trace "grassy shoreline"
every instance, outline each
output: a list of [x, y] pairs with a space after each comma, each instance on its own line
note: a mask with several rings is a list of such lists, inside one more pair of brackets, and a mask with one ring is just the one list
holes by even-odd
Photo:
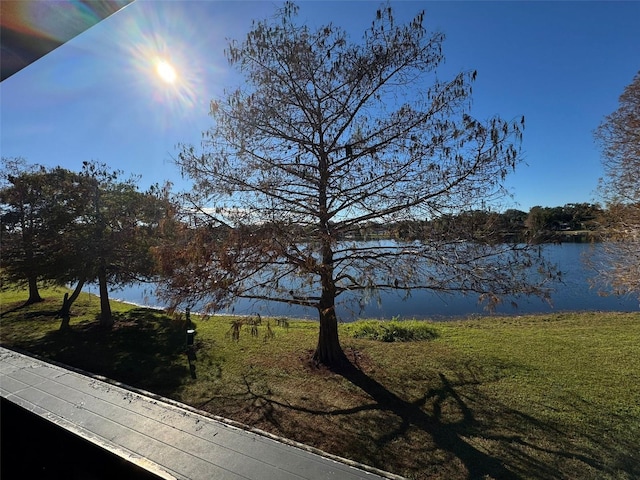
[[640, 313], [612, 313], [590, 312], [480, 318], [442, 322], [418, 321], [429, 328], [424, 340], [394, 343], [355, 337], [357, 331], [375, 328], [341, 324], [341, 343], [356, 368], [339, 374], [310, 366], [307, 360], [317, 341], [317, 324], [312, 321], [289, 321], [288, 329], [269, 319], [274, 338], [265, 338], [267, 318], [255, 337], [245, 330], [238, 341], [231, 340], [231, 317], [192, 317], [196, 327], [194, 354], [187, 355], [184, 317], [171, 318], [156, 310], [113, 302], [113, 310], [118, 317], [115, 329], [105, 332], [95, 326], [99, 305], [97, 298], [83, 294], [74, 307], [70, 333], [58, 333], [59, 319], [53, 318], [62, 298], [62, 291], [44, 290], [45, 302], [19, 309], [25, 294], [0, 293], [0, 342], [156, 393], [192, 406], [366, 464], [414, 479], [515, 478], [555, 478], [632, 479], [640, 476]]

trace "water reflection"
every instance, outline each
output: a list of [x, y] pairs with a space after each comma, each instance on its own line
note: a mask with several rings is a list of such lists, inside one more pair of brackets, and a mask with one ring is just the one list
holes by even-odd
[[[562, 272], [563, 283], [559, 284], [552, 296], [552, 304], [550, 305], [538, 298], [507, 298], [504, 303], [497, 307], [495, 314], [516, 314], [590, 310], [595, 311], [639, 311], [640, 307], [637, 299], [630, 297], [602, 296], [589, 286], [588, 278], [593, 274], [583, 265], [582, 256], [586, 250], [595, 246], [584, 244], [567, 243], [559, 245], [544, 245], [544, 254], [557, 265]], [[381, 294], [380, 302], [372, 299], [361, 312], [353, 301], [351, 307], [341, 304], [338, 308], [339, 318], [344, 321], [350, 321], [357, 318], [387, 318], [446, 319], [488, 314], [477, 302], [477, 297], [458, 294], [446, 294], [429, 291], [414, 291], [409, 298], [405, 299], [399, 293], [392, 291]], [[291, 305], [240, 300], [230, 309], [218, 313], [230, 313], [242, 315], [257, 313], [266, 316], [284, 316], [296, 318], [317, 318], [317, 313], [314, 309]], [[112, 298], [150, 306], [162, 307], [161, 303], [154, 297], [151, 286], [135, 285], [122, 290], [112, 292]], [[92, 293], [96, 293], [97, 288], [93, 287]], [[517, 309], [512, 303], [517, 304]]]

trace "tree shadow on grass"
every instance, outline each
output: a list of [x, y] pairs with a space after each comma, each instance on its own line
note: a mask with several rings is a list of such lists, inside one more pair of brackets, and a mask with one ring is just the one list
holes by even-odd
[[[388, 429], [377, 438], [376, 443], [382, 447], [406, 436], [411, 428], [416, 428], [428, 434], [431, 438], [435, 447], [451, 454], [461, 462], [467, 472], [467, 478], [472, 479], [494, 478], [507, 480], [521, 478], [518, 474], [509, 469], [501, 460], [477, 448], [464, 438], [474, 434], [477, 424], [474, 413], [456, 389], [454, 384], [443, 374], [439, 374], [439, 385], [429, 389], [422, 398], [412, 402], [407, 401], [388, 389], [354, 365], [350, 365], [337, 372], [343, 377], [369, 395], [375, 401], [375, 408], [393, 414], [397, 419], [387, 425]], [[457, 421], [447, 420], [442, 410], [450, 408], [444, 404], [453, 402], [458, 411]], [[431, 405], [431, 412], [427, 413], [424, 409], [427, 404]]]
[[[21, 302], [15, 306], [1, 312], [0, 314], [0, 318], [4, 318], [22, 310], [26, 310], [32, 308], [40, 302], [36, 303]], [[27, 319], [39, 317], [54, 316], [58, 313], [58, 310], [43, 310], [40, 309], [36, 310], [27, 311], [23, 314], [23, 318]]]
[[[291, 425], [308, 429], [309, 422], [317, 426], [319, 437], [330, 435], [337, 437], [335, 443], [341, 446], [340, 454], [381, 469], [413, 476], [414, 472], [400, 472], [397, 465], [391, 464], [380, 455], [388, 445], [405, 441], [410, 430], [416, 428], [426, 433], [432, 440], [434, 449], [440, 449], [459, 460], [468, 473], [467, 478], [472, 479], [492, 478], [509, 480], [522, 478], [495, 457], [475, 447], [463, 438], [472, 434], [477, 426], [473, 412], [456, 390], [454, 386], [444, 374], [439, 375], [440, 386], [432, 388], [418, 401], [408, 402], [382, 385], [355, 366], [351, 365], [337, 372], [367, 394], [374, 401], [347, 408], [330, 408], [323, 410], [310, 405], [297, 405], [288, 400], [280, 401], [275, 398], [269, 385], [262, 378], [254, 378], [251, 374], [243, 376], [244, 389], [211, 399], [198, 407], [203, 409], [210, 402], [222, 400], [240, 406], [245, 404], [244, 411], [254, 413], [253, 419], [259, 418], [261, 424], [270, 424], [281, 435], [307, 442], [309, 437], [298, 436]], [[365, 423], [375, 423], [375, 452], [369, 451], [364, 459], [358, 452], [364, 449], [357, 445], [360, 439], [352, 437], [358, 423], [363, 421], [363, 417], [369, 418]], [[295, 414], [301, 414], [309, 418], [351, 417], [352, 421], [345, 421], [344, 426], [353, 423], [353, 431], [322, 431], [324, 423], [312, 420], [292, 422], [291, 417]], [[461, 414], [457, 423], [452, 423], [441, 413], [445, 403], [454, 400]], [[419, 460], [404, 451], [406, 464]], [[414, 478], [432, 478], [420, 471]], [[432, 413], [428, 413], [423, 409], [428, 402], [432, 407]], [[431, 447], [424, 445], [415, 445], [416, 449]], [[462, 478], [458, 476], [445, 476], [437, 478]], [[456, 470], [448, 466], [448, 473]]]
[[[580, 431], [571, 431], [512, 408], [484, 394], [476, 387], [491, 380], [470, 368], [455, 382], [439, 373], [439, 385], [429, 389], [422, 398], [409, 402], [397, 395], [356, 367], [350, 366], [339, 373], [374, 399], [378, 407], [400, 417], [400, 423], [378, 438], [379, 444], [388, 444], [405, 436], [411, 428], [417, 428], [429, 434], [438, 448], [450, 453], [464, 464], [469, 479], [491, 478], [500, 479], [525, 478], [560, 478], [570, 476], [600, 478], [618, 478], [621, 473], [627, 478], [636, 478], [640, 471], [637, 443], [633, 445], [607, 437], [611, 425], [607, 419], [589, 418], [587, 427]], [[452, 406], [457, 412], [456, 419], [444, 414], [445, 407], [450, 410]], [[593, 405], [584, 407], [583, 417], [596, 410]], [[575, 399], [574, 408], [576, 414], [580, 414], [579, 399]], [[621, 425], [629, 424], [630, 418], [619, 419]]]
[[[430, 434], [437, 448], [453, 454], [465, 465], [469, 478], [484, 478], [488, 476], [501, 479], [515, 479], [520, 477], [506, 468], [501, 461], [478, 449], [463, 439], [463, 435], [470, 433], [474, 426], [475, 421], [473, 413], [444, 374], [439, 374], [441, 386], [431, 389], [418, 402], [408, 402], [389, 390], [356, 367], [350, 366], [339, 372], [349, 381], [363, 390], [375, 400], [379, 408], [392, 412], [402, 420], [396, 429], [385, 434], [377, 441], [382, 444], [391, 442], [395, 438], [403, 436], [412, 425]], [[442, 416], [442, 409], [444, 402], [450, 399], [454, 400], [460, 411], [461, 417], [459, 421], [453, 424], [449, 422], [445, 423]], [[422, 409], [429, 399], [433, 400], [432, 414], [428, 414]]]
[[39, 338], [22, 342], [19, 347], [52, 360], [162, 395], [169, 395], [175, 392], [187, 378], [191, 377], [187, 359], [184, 322], [173, 320], [157, 310], [146, 308], [136, 308], [121, 314], [116, 312], [114, 327], [110, 330], [102, 329], [97, 322], [88, 322], [73, 325], [72, 329], [66, 332], [52, 331]]
[[1, 312], [0, 313], [0, 318], [4, 318], [4, 317], [19, 311], [29, 306], [28, 304], [23, 302], [24, 303], [20, 303], [17, 305]]
[[[503, 403], [500, 398], [486, 393], [486, 387], [499, 378], [468, 365], [466, 370], [448, 374], [440, 373], [427, 383], [424, 395], [407, 402], [405, 393], [395, 393], [353, 364], [337, 373], [367, 395], [363, 399], [344, 408], [336, 408], [318, 401], [307, 402], [278, 396], [265, 379], [244, 376], [245, 389], [221, 401], [242, 408], [251, 424], [372, 466], [418, 479], [437, 478], [497, 479], [598, 478], [639, 478], [638, 442], [606, 439], [613, 423], [605, 419], [594, 419], [579, 432], [545, 419], [542, 410], [553, 407], [541, 405], [532, 409], [534, 413], [526, 413]], [[630, 417], [619, 418], [620, 426], [634, 419]], [[595, 409], [592, 405], [586, 405], [584, 416]]]
[[[400, 418], [400, 422], [393, 429], [386, 432], [377, 440], [380, 445], [387, 444], [405, 436], [411, 428], [417, 428], [427, 433], [432, 439], [436, 447], [451, 454], [461, 462], [467, 472], [467, 478], [472, 479], [494, 478], [499, 479], [517, 479], [522, 477], [510, 468], [504, 461], [474, 446], [467, 438], [484, 435], [471, 407], [456, 388], [461, 385], [456, 385], [442, 373], [438, 374], [440, 384], [429, 389], [423, 397], [411, 402], [405, 400], [354, 366], [349, 366], [338, 373], [368, 394], [377, 404], [380, 409], [385, 410]], [[451, 406], [445, 404], [452, 404], [458, 411], [457, 420], [453, 421], [442, 413]], [[476, 379], [464, 381], [464, 387], [476, 383]], [[426, 405], [430, 405], [430, 412], [424, 410]]]

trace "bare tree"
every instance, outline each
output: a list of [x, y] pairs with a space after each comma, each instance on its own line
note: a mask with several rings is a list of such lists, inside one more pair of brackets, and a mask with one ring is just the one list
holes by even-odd
[[396, 25], [390, 6], [379, 10], [361, 42], [350, 42], [345, 31], [331, 24], [314, 30], [296, 23], [297, 6], [288, 2], [273, 19], [257, 22], [243, 42], [231, 42], [225, 55], [246, 79], [246, 84], [210, 104], [215, 126], [205, 133], [201, 151], [184, 145], [178, 160], [184, 174], [194, 180], [193, 190], [183, 196], [183, 208], [193, 224], [176, 233], [174, 249], [169, 246], [161, 253], [168, 281], [160, 293], [177, 304], [206, 301], [212, 310], [237, 297], [314, 307], [319, 314], [319, 338], [314, 361], [335, 367], [347, 361], [339, 344], [336, 300], [347, 291], [364, 303], [385, 289], [406, 294], [414, 289], [474, 293], [493, 306], [506, 294], [548, 294], [545, 284], [550, 276], [532, 276], [529, 267], [539, 259], [522, 246], [462, 240], [449, 236], [409, 245], [388, 241], [362, 243], [352, 239], [362, 227], [416, 219], [428, 219], [490, 205], [508, 194], [501, 183], [520, 161], [517, 145], [525, 120], [505, 121], [497, 117], [481, 122], [470, 115], [471, 87], [477, 72], [464, 72], [444, 82], [436, 76], [442, 57], [443, 33], [429, 33], [423, 26], [424, 12], [405, 25]]
[[602, 149], [602, 158], [605, 174], [600, 184], [599, 192], [607, 208], [600, 232], [605, 240], [598, 254], [592, 256], [588, 259], [597, 269], [599, 273], [598, 280], [612, 288], [616, 294], [636, 294], [640, 299], [640, 71], [620, 96], [618, 109], [606, 117], [595, 132], [595, 137]]

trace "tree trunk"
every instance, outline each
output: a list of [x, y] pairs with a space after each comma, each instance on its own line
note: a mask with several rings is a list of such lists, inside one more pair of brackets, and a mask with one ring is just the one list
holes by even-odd
[[319, 309], [319, 336], [316, 350], [312, 358], [315, 363], [324, 365], [332, 369], [340, 369], [349, 364], [349, 362], [340, 345], [338, 334], [338, 323], [335, 308], [331, 307], [328, 309]]
[[62, 306], [59, 312], [58, 316], [60, 316], [62, 320], [61, 319], [61, 324], [59, 328], [60, 331], [68, 331], [70, 328], [70, 308], [69, 295], [67, 291], [64, 295], [63, 300]]
[[69, 330], [70, 326], [69, 324], [70, 320], [70, 309], [72, 305], [78, 297], [86, 280], [85, 278], [81, 278], [78, 283], [71, 296], [69, 297], [68, 293], [65, 293], [63, 300], [62, 306], [59, 312], [58, 316], [60, 316], [62, 320], [59, 330], [61, 331], [65, 331]]
[[22, 221], [23, 232], [22, 241], [25, 254], [25, 266], [27, 270], [29, 295], [25, 305], [29, 305], [43, 301], [43, 298], [40, 296], [37, 283], [38, 276], [36, 272], [35, 257], [33, 244], [34, 242], [32, 232], [33, 227], [32, 223], [32, 219], [28, 219], [23, 216]]
[[42, 297], [40, 296], [37, 284], [37, 277], [30, 275], [28, 279], [29, 293], [29, 297], [25, 305], [29, 305], [43, 301]]
[[321, 284], [322, 288], [320, 301], [318, 306], [320, 327], [317, 347], [312, 360], [317, 364], [321, 364], [333, 369], [338, 370], [346, 366], [349, 362], [340, 345], [338, 334], [338, 321], [335, 306], [336, 290], [332, 267], [333, 263], [333, 254], [329, 240], [328, 240], [323, 249], [323, 264], [324, 268], [321, 274]]
[[98, 277], [99, 283], [100, 305], [101, 309], [100, 318], [100, 325], [105, 328], [111, 328], [113, 325], [113, 319], [108, 295], [108, 291], [106, 271], [106, 267], [101, 264]]

